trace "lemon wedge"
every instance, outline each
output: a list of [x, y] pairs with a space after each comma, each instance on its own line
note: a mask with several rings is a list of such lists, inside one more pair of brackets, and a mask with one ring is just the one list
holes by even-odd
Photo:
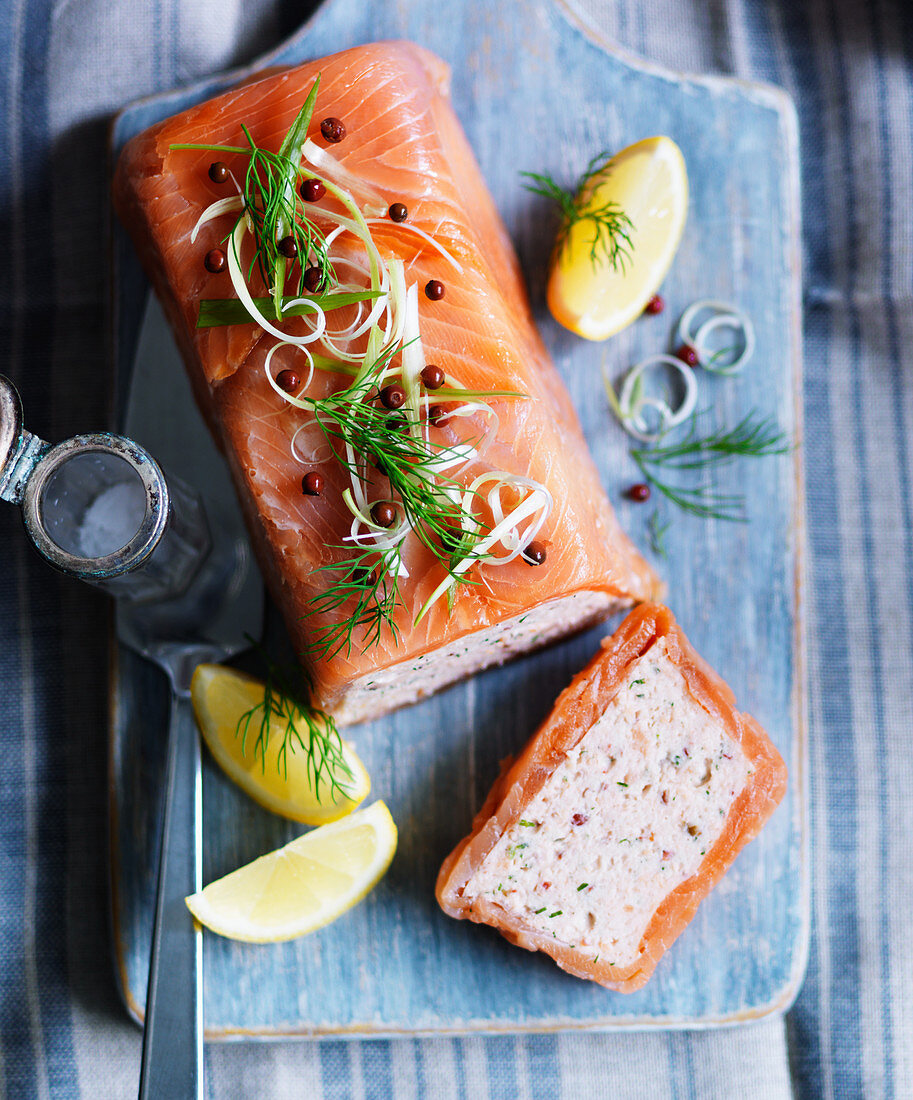
[[[201, 664], [195, 670], [191, 684], [191, 698], [199, 727], [211, 754], [227, 775], [249, 795], [270, 811], [306, 824], [319, 825], [334, 821], [350, 813], [365, 799], [370, 789], [370, 779], [362, 763], [350, 745], [333, 735], [330, 742], [337, 750], [332, 759], [326, 759], [317, 791], [313, 781], [315, 763], [319, 769], [325, 758], [318, 755], [309, 765], [307, 728], [299, 716], [296, 726], [302, 736], [304, 747], [292, 736], [282, 760], [279, 755], [287, 733], [287, 720], [276, 715], [270, 718], [268, 743], [264, 754], [255, 746], [262, 722], [265, 686], [261, 681], [221, 665]], [[245, 736], [239, 729], [239, 720], [254, 710]], [[314, 752], [320, 755], [322, 746], [315, 740]], [[329, 783], [329, 768], [338, 785]]]
[[[550, 309], [558, 322], [585, 339], [603, 340], [620, 331], [639, 316], [664, 279], [677, 250], [686, 218], [688, 199], [688, 181], [684, 159], [677, 145], [669, 137], [659, 136], [641, 141], [622, 150], [588, 180], [577, 200], [581, 217], [574, 221], [553, 261], [546, 295]], [[598, 225], [585, 214], [611, 202], [617, 205], [632, 223], [630, 253], [615, 267], [599, 256], [594, 263], [590, 251]]]
[[236, 940], [261, 943], [286, 941], [311, 932], [330, 923], [361, 901], [382, 878], [393, 858], [397, 843], [397, 828], [384, 802], [378, 801], [343, 820], [321, 826], [205, 887], [202, 891], [185, 899], [187, 906], [201, 924], [220, 935]]

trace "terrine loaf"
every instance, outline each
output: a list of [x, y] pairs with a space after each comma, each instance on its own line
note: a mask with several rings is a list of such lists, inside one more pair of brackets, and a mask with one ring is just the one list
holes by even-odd
[[694, 651], [666, 607], [645, 604], [635, 610], [558, 699], [555, 708], [515, 762], [507, 762], [467, 836], [443, 863], [437, 883], [437, 900], [448, 915], [489, 924], [518, 946], [547, 953], [566, 971], [624, 993], [640, 989], [744, 845], [757, 835], [785, 793], [787, 769], [773, 744], [757, 722], [736, 710], [732, 691]]
[[[567, 393], [534, 327], [516, 257], [449, 101], [449, 70], [439, 59], [408, 42], [363, 46], [244, 85], [154, 126], [131, 141], [118, 160], [114, 199], [170, 319], [205, 416], [229, 462], [265, 576], [313, 680], [316, 701], [343, 723], [376, 716], [477, 671], [593, 623], [624, 606], [656, 596], [657, 579], [620, 529], [600, 483]], [[264, 199], [240, 195], [251, 159], [244, 148], [278, 151], [320, 76], [312, 117], [292, 148], [293, 174], [285, 194], [295, 207], [288, 238], [263, 242]], [[239, 323], [198, 325], [202, 301], [238, 297], [239, 270], [258, 309], [274, 299], [277, 264], [291, 298], [360, 288], [375, 297], [324, 316], [307, 304], [268, 330], [249, 313]], [[377, 412], [392, 409], [404, 443], [387, 444], [377, 436]], [[311, 404], [358, 385], [344, 397], [355, 415], [315, 413]]]

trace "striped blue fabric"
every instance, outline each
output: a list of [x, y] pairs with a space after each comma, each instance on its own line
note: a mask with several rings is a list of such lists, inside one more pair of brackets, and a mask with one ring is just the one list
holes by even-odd
[[[778, 83], [795, 97], [801, 125], [805, 261], [805, 461], [809, 495], [813, 934], [808, 978], [788, 1018], [721, 1033], [517, 1037], [221, 1046], [206, 1050], [210, 1097], [439, 1098], [736, 1098], [913, 1096], [913, 859], [913, 754], [909, 750], [913, 710], [913, 381], [904, 359], [913, 338], [913, 8], [903, 0], [579, 0], [580, 15], [602, 34], [673, 69], [733, 74]], [[63, 581], [30, 554], [13, 508], [0, 508], [0, 1098], [121, 1098], [136, 1093], [140, 1041], [114, 994], [106, 925], [106, 604], [100, 596]], [[0, 6], [0, 242], [0, 327], [7, 370], [21, 388], [31, 429], [52, 440], [106, 425], [111, 402], [105, 356], [106, 117], [123, 102], [250, 58], [294, 27], [304, 13], [287, 0], [9, 0]]]

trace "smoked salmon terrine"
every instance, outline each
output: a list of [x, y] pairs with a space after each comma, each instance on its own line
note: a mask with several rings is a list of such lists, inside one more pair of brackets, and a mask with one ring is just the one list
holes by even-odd
[[448, 915], [492, 925], [514, 944], [547, 953], [566, 971], [624, 993], [638, 990], [741, 850], [759, 832], [783, 796], [786, 784], [785, 764], [761, 726], [735, 709], [732, 691], [694, 651], [667, 608], [645, 604], [635, 610], [559, 698], [551, 714], [514, 763], [508, 762], [466, 837], [442, 865], [437, 884], [437, 900]]
[[373, 717], [656, 594], [656, 578], [618, 526], [586, 447], [570, 399], [534, 327], [516, 257], [448, 99], [449, 70], [438, 58], [411, 44], [393, 42], [363, 46], [244, 85], [149, 128], [124, 147], [114, 181], [115, 203], [170, 319], [203, 412], [229, 462], [265, 576], [313, 682], [315, 700], [342, 722]]

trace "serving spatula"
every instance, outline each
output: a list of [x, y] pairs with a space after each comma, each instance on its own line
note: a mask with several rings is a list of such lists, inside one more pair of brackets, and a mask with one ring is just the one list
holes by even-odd
[[163, 795], [161, 850], [146, 1002], [140, 1100], [192, 1100], [202, 1096], [202, 968], [201, 935], [183, 901], [201, 887], [202, 824], [200, 747], [190, 703], [190, 679], [199, 662], [224, 660], [247, 646], [246, 636], [260, 633], [263, 611], [263, 587], [250, 550], [237, 500], [226, 468], [200, 416], [168, 325], [155, 299], [150, 295], [139, 337], [123, 430], [156, 457], [169, 479], [179, 479], [198, 493], [204, 504], [212, 550], [186, 591], [166, 601], [135, 604], [120, 601], [117, 610], [117, 631], [120, 641], [160, 666], [169, 678], [172, 694]]

